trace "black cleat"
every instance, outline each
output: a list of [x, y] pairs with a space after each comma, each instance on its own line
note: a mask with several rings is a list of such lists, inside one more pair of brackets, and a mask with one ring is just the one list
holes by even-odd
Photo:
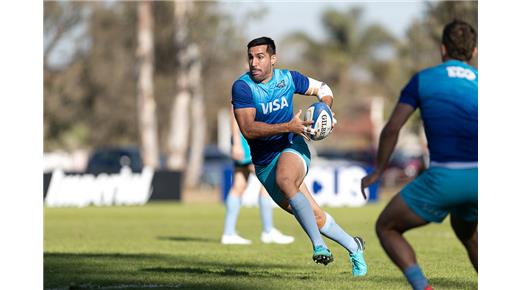
[[326, 248], [323, 246], [317, 246], [314, 250], [313, 256], [313, 260], [317, 263], [326, 265], [334, 261], [333, 255], [331, 254], [330, 250]]

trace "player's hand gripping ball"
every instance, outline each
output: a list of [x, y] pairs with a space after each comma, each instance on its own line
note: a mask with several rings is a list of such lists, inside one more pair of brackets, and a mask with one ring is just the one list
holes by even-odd
[[329, 107], [325, 103], [321, 102], [317, 102], [308, 107], [304, 116], [304, 120], [312, 120], [315, 122], [311, 125], [309, 125], [310, 129], [309, 131], [313, 132], [315, 134], [307, 133], [307, 136], [311, 139], [315, 141], [321, 140], [327, 137], [331, 133], [333, 125], [336, 121], [333, 116], [332, 112]]

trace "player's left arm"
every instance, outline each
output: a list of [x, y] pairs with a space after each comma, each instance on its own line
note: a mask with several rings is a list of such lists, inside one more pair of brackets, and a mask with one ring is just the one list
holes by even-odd
[[290, 71], [295, 87], [295, 93], [311, 96], [317, 96], [318, 100], [327, 104], [331, 109], [333, 102], [333, 95], [332, 91], [328, 85], [324, 82], [316, 80], [312, 78], [306, 76], [296, 71]]
[[317, 97], [320, 102], [323, 102], [329, 106], [329, 108], [332, 108], [333, 100], [333, 95], [332, 91], [328, 85], [324, 82], [316, 80], [312, 78], [308, 77], [309, 81], [309, 85], [308, 88], [304, 94], [304, 95], [315, 96]]
[[[292, 78], [295, 85], [295, 93], [311, 96], [316, 96], [319, 101], [325, 103], [332, 111], [333, 99], [333, 94], [331, 89], [325, 82], [319, 81], [309, 77], [303, 75], [295, 71], [291, 71]], [[337, 123], [335, 118], [333, 121], [333, 126]], [[335, 114], [333, 111], [333, 117]]]

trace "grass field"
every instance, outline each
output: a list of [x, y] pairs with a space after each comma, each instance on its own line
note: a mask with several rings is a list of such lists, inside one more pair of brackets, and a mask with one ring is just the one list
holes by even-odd
[[[405, 279], [384, 253], [377, 240], [373, 227], [376, 218], [385, 203], [381, 202], [361, 208], [326, 208], [349, 233], [364, 237], [367, 244], [366, 257], [369, 267], [368, 276], [353, 279], [346, 252], [330, 240], [328, 244], [336, 258], [335, 262], [326, 266], [313, 263], [310, 242], [293, 217], [278, 209], [274, 210], [275, 226], [285, 233], [296, 237], [295, 243], [288, 245], [265, 245], [260, 242], [261, 222], [257, 208], [242, 208], [237, 228], [241, 235], [254, 241], [252, 246], [223, 246], [218, 242], [223, 228], [224, 206], [219, 204], [150, 203], [146, 206], [128, 207], [44, 208], [44, 289], [372, 289], [410, 289]], [[424, 272], [436, 289], [477, 289], [477, 275], [471, 266], [466, 254], [449, 227], [449, 222], [438, 225], [430, 225], [405, 234], [416, 250]]]

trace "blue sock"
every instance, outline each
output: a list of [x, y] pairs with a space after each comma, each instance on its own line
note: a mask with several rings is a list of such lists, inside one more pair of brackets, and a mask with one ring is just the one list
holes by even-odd
[[414, 265], [409, 267], [404, 270], [404, 274], [408, 281], [412, 286], [414, 290], [424, 290], [425, 287], [429, 285], [426, 278], [422, 272], [421, 268], [416, 264]]
[[272, 206], [271, 199], [269, 196], [265, 196], [261, 194], [259, 194], [259, 208], [263, 226], [263, 232], [268, 233], [272, 230], [273, 226], [272, 211]]
[[358, 246], [354, 239], [348, 234], [338, 225], [336, 224], [334, 218], [327, 213], [326, 214], [326, 220], [324, 226], [319, 231], [328, 238], [335, 241], [341, 245], [351, 253], [358, 251]]
[[293, 198], [289, 199], [289, 203], [292, 209], [294, 215], [297, 220], [309, 237], [314, 247], [321, 246], [319, 245], [326, 247], [325, 243], [322, 238], [318, 228], [314, 214], [311, 205], [302, 192], [297, 192]]
[[227, 196], [226, 203], [226, 212], [224, 230], [224, 235], [231, 235], [235, 233], [235, 227], [237, 222], [238, 216], [240, 209], [240, 204], [241, 202], [240, 197], [234, 196], [230, 194]]

